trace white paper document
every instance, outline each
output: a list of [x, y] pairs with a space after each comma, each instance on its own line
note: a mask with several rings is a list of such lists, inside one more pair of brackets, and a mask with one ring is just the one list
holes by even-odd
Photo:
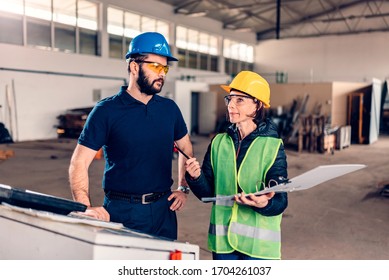
[[[358, 170], [366, 167], [366, 165], [360, 164], [339, 164], [335, 165], [327, 165], [319, 166], [291, 179], [286, 183], [280, 184], [270, 188], [266, 188], [253, 194], [260, 195], [265, 194], [271, 192], [287, 192], [298, 191], [308, 189], [330, 180], [338, 177]], [[203, 202], [209, 202], [219, 200], [230, 200], [234, 199], [235, 194], [230, 196], [214, 197], [201, 198]]]

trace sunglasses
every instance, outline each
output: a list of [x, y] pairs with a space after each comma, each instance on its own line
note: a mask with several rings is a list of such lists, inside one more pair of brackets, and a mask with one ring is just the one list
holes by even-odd
[[152, 70], [154, 72], [158, 74], [162, 71], [166, 74], [168, 73], [169, 69], [169, 65], [163, 65], [159, 63], [155, 62], [147, 61], [134, 61], [139, 64], [141, 63], [145, 63], [148, 64], [148, 68]]

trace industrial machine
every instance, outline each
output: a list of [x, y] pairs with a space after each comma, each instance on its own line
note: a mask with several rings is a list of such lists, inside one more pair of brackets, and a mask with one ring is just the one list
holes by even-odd
[[199, 259], [199, 246], [197, 245], [170, 240], [146, 234], [129, 229], [118, 223], [106, 222], [87, 217], [80, 214], [87, 209], [85, 205], [70, 200], [15, 188], [0, 184], [0, 259], [17, 260], [35, 259], [76, 260], [86, 259], [115, 260], [167, 260], [172, 259], [195, 260]]

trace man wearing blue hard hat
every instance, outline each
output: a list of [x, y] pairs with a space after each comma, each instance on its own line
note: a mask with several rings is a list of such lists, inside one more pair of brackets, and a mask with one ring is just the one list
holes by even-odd
[[[89, 115], [70, 162], [69, 173], [70, 184], [74, 200], [88, 205], [85, 215], [106, 221], [118, 222], [131, 229], [141, 232], [177, 240], [177, 220], [175, 211], [182, 209], [186, 201], [189, 190], [184, 177], [185, 171], [184, 163], [185, 159], [180, 155], [178, 162], [178, 189], [171, 191], [172, 181], [172, 152], [174, 144], [187, 155], [192, 156], [193, 152], [187, 128], [180, 110], [173, 100], [157, 95], [162, 90], [169, 68], [168, 61], [178, 61], [172, 56], [169, 45], [162, 34], [154, 32], [146, 32], [137, 36], [131, 41], [126, 57], [129, 80], [129, 86], [122, 86], [120, 91], [115, 95], [102, 100], [98, 103]], [[105, 195], [103, 206], [92, 206], [89, 197], [89, 188], [88, 169], [96, 154], [102, 147], [106, 163], [102, 182]]]

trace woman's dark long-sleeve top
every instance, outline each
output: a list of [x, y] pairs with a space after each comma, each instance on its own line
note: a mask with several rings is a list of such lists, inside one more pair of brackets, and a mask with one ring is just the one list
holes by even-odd
[[[237, 168], [239, 169], [241, 163], [252, 141], [257, 137], [272, 137], [279, 138], [276, 125], [269, 119], [264, 120], [258, 127], [241, 141], [239, 141], [238, 132], [235, 125], [230, 126], [227, 131], [228, 135], [233, 139], [234, 145], [237, 152]], [[192, 179], [188, 172], [186, 175], [186, 179], [192, 191], [200, 200], [204, 197], [211, 197], [215, 196], [214, 187], [214, 175], [211, 163], [210, 156], [211, 144], [210, 144], [204, 157], [202, 165], [202, 174], [196, 179]], [[274, 180], [279, 183], [285, 181], [288, 176], [287, 169], [287, 164], [285, 151], [283, 145], [281, 145], [274, 163], [267, 173], [265, 181], [267, 186], [270, 180]], [[276, 193], [274, 197], [270, 199], [268, 205], [263, 208], [251, 207], [258, 213], [265, 216], [272, 216], [280, 214], [287, 208], [288, 202], [287, 193]]]

